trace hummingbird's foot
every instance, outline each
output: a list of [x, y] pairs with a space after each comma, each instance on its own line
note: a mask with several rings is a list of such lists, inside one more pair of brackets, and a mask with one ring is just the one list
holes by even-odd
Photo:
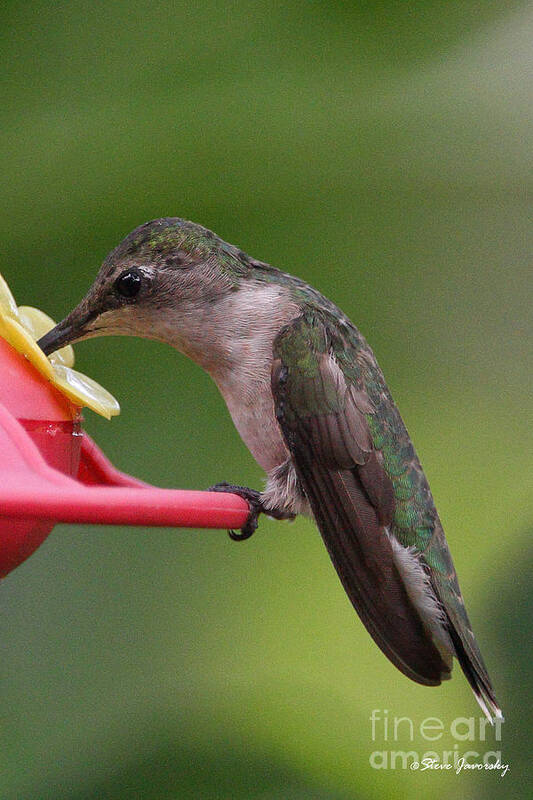
[[233, 485], [226, 482], [222, 482], [210, 487], [209, 491], [212, 491], [236, 494], [248, 502], [250, 509], [250, 514], [244, 526], [240, 530], [240, 534], [230, 529], [228, 532], [229, 537], [234, 541], [242, 541], [251, 537], [258, 527], [258, 519], [260, 514], [264, 513], [277, 519], [286, 519], [287, 515], [274, 509], [266, 508], [263, 503], [261, 494], [259, 491], [246, 487]]

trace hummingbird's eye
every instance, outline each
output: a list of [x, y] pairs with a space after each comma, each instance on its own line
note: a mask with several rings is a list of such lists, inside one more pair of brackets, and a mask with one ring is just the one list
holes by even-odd
[[135, 270], [128, 270], [120, 275], [115, 282], [115, 290], [121, 295], [126, 298], [132, 298], [136, 296], [140, 290], [142, 282], [142, 276]]

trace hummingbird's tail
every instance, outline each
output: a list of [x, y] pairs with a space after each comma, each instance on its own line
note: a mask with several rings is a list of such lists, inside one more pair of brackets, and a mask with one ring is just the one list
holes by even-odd
[[491, 724], [497, 719], [503, 720], [502, 712], [495, 695], [494, 689], [478, 645], [467, 613], [457, 577], [439, 520], [436, 522], [435, 537], [443, 562], [445, 555], [448, 563], [448, 571], [433, 570], [431, 576], [432, 587], [445, 615], [444, 625], [448, 632], [453, 654], [457, 659], [481, 709]]
[[497, 700], [488, 674], [472, 631], [470, 627], [466, 629], [466, 633], [471, 638], [472, 644], [468, 643], [465, 635], [461, 635], [454, 625], [449, 617], [449, 633], [455, 650], [455, 654], [464, 673], [472, 689], [479, 706], [492, 725], [495, 719], [504, 720], [502, 712]]

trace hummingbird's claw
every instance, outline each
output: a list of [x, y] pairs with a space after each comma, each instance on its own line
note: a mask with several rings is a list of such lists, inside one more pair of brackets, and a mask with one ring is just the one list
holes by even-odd
[[250, 538], [256, 530], [258, 526], [258, 520], [259, 514], [265, 512], [259, 491], [246, 487], [233, 485], [226, 482], [221, 482], [211, 487], [207, 491], [212, 491], [236, 494], [248, 502], [250, 509], [249, 517], [239, 533], [232, 530], [228, 530], [229, 537], [234, 541], [243, 541]]
[[251, 537], [256, 530], [258, 525], [258, 514], [252, 511], [245, 525], [241, 528], [240, 533], [238, 533], [231, 529], [227, 531], [229, 538], [233, 541], [243, 541]]

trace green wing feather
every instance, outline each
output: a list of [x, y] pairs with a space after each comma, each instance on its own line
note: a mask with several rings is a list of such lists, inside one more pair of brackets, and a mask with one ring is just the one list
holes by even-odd
[[284, 328], [275, 342], [272, 386], [278, 420], [302, 485], [327, 548], [346, 591], [367, 629], [391, 661], [413, 680], [433, 686], [449, 676], [451, 665], [450, 653], [433, 636], [410, 599], [395, 560], [390, 538], [417, 555], [443, 612], [443, 620], [456, 655], [483, 709], [497, 715], [501, 713], [466, 613], [453, 563], [426, 479], [407, 432], [368, 344], [352, 324], [315, 307]]

